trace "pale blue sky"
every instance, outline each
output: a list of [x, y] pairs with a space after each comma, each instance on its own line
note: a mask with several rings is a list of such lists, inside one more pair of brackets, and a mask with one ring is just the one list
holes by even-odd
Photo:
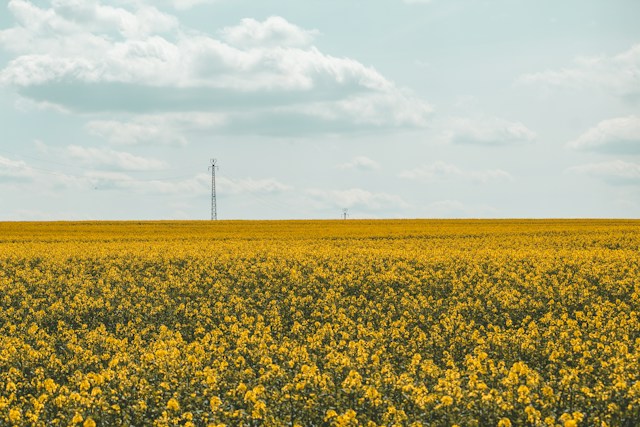
[[111, 0], [10, 0], [0, 12], [0, 220], [79, 219], [208, 219], [210, 202], [209, 157], [218, 158], [218, 215], [220, 219], [287, 218], [338, 218], [346, 207], [352, 218], [449, 217], [640, 217], [640, 3], [636, 0], [490, 0], [373, 1]]

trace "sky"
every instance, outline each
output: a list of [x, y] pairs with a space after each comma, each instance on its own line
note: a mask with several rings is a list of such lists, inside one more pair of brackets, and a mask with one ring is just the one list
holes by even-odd
[[211, 215], [211, 159], [215, 157], [218, 219], [338, 219], [346, 208], [350, 218], [640, 218], [640, 8], [636, 0], [11, 0], [0, 7], [0, 220], [112, 220], [209, 219]]

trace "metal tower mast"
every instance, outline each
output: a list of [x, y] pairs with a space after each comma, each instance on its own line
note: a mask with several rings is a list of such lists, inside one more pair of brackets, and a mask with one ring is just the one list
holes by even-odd
[[216, 193], [216, 189], [215, 172], [218, 167], [216, 158], [210, 160], [211, 163], [209, 167], [211, 171], [212, 175], [211, 194], [211, 220], [217, 220], [217, 214]]

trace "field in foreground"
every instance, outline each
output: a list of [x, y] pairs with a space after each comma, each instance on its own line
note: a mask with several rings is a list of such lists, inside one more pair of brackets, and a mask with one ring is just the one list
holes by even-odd
[[636, 426], [640, 424], [640, 221], [346, 221], [74, 223], [0, 223], [0, 425], [110, 425], [420, 426]]

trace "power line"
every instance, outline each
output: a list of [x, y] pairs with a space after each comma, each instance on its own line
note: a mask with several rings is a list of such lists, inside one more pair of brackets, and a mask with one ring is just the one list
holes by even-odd
[[[304, 204], [287, 202], [275, 197], [267, 197], [265, 193], [263, 197], [258, 191], [244, 191], [237, 194], [245, 198], [257, 202], [263, 206], [271, 209], [276, 212], [293, 212], [302, 213], [309, 216], [313, 216], [314, 212], [304, 207]], [[239, 183], [243, 181], [243, 179], [232, 175], [226, 171], [218, 173], [219, 176], [232, 182]]]

